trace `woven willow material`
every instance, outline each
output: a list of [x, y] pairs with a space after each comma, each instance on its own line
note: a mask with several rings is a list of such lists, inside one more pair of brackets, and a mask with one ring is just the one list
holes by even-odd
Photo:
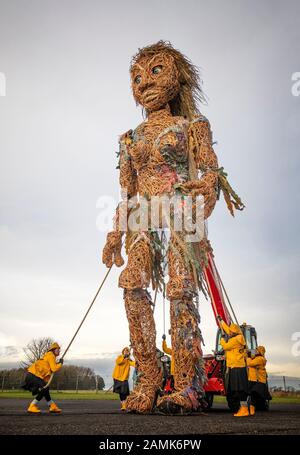
[[142, 413], [148, 413], [153, 407], [157, 389], [160, 387], [162, 379], [162, 371], [159, 369], [156, 356], [156, 333], [151, 300], [147, 291], [141, 290], [125, 290], [124, 292], [126, 313], [129, 325], [130, 335], [130, 339], [133, 349], [133, 354], [139, 369], [139, 384], [126, 400], [126, 408]]
[[[186, 196], [193, 196], [192, 220], [194, 217], [195, 199], [202, 194], [204, 201], [204, 218], [210, 217], [221, 191], [232, 215], [235, 208], [239, 210], [243, 208], [242, 202], [227, 181], [227, 174], [219, 167], [217, 158], [213, 149], [212, 134], [209, 122], [198, 110], [196, 102], [204, 100], [197, 69], [187, 58], [168, 43], [161, 41], [139, 50], [132, 60], [130, 70], [133, 95], [136, 103], [142, 106], [147, 117], [144, 122], [120, 136], [119, 161], [121, 191], [123, 199], [116, 210], [115, 231], [108, 234], [103, 253], [103, 261], [108, 267], [114, 263], [119, 267], [123, 262], [121, 255], [122, 236], [125, 230], [120, 222], [125, 209], [125, 219], [130, 219], [140, 206], [141, 196], [150, 202], [153, 196], [181, 196], [183, 203]], [[207, 252], [212, 250], [208, 240], [204, 238], [200, 241], [188, 243], [185, 231], [176, 231], [173, 223], [175, 214], [171, 211], [170, 219], [165, 226], [165, 214], [162, 210], [159, 220], [159, 227], [170, 231], [169, 243], [164, 234], [160, 235], [152, 229], [126, 230], [126, 243], [127, 263], [119, 278], [119, 286], [123, 288], [131, 342], [140, 373], [140, 383], [126, 400], [126, 409], [142, 413], [150, 412], [153, 407], [158, 389], [161, 385], [162, 373], [157, 364], [156, 355], [156, 334], [150, 295], [147, 290], [151, 284], [153, 289], [162, 289], [164, 285], [164, 273], [168, 270], [167, 296], [170, 302], [171, 334], [173, 356], [175, 367], [175, 392], [168, 396], [159, 397], [157, 406], [163, 406], [166, 400], [187, 410], [196, 409], [203, 394], [204, 372], [201, 345], [200, 318], [197, 306], [198, 293], [202, 288], [202, 278]]]

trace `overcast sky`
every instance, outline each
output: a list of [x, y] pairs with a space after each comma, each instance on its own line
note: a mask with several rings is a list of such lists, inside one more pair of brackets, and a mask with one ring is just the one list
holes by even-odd
[[[142, 122], [141, 110], [135, 106], [130, 90], [128, 70], [131, 56], [141, 47], [163, 39], [168, 40], [201, 68], [204, 87], [210, 103], [201, 109], [211, 122], [219, 162], [229, 174], [229, 181], [247, 206], [232, 219], [221, 199], [209, 221], [209, 237], [213, 246], [217, 265], [240, 321], [246, 321], [257, 327], [259, 343], [266, 345], [269, 372], [300, 377], [299, 357], [292, 355], [293, 334], [300, 331], [299, 280], [299, 155], [300, 96], [292, 95], [292, 75], [300, 70], [300, 3], [296, 1], [169, 1], [140, 1], [14, 0], [0, 1], [0, 73], [6, 77], [6, 96], [0, 96], [0, 188], [1, 194], [0, 245], [0, 299], [1, 311], [0, 334], [0, 367], [19, 360], [22, 348], [33, 338], [51, 336], [66, 347], [106, 271], [101, 262], [101, 253], [106, 233], [97, 229], [98, 199], [104, 196], [118, 198], [117, 144], [118, 135]], [[98, 300], [70, 350], [69, 359], [97, 359], [114, 357], [128, 342], [128, 327], [122, 300], [122, 291], [116, 286], [120, 270], [113, 269]], [[200, 313], [206, 353], [214, 348], [216, 326], [209, 303], [201, 298]], [[156, 313], [158, 346], [163, 332], [162, 303], [158, 298]]]

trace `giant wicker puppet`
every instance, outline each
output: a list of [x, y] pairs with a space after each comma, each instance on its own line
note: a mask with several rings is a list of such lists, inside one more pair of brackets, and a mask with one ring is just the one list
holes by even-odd
[[[123, 197], [116, 211], [114, 231], [108, 233], [103, 253], [103, 261], [107, 267], [122, 266], [124, 262], [121, 253], [124, 230], [120, 226], [120, 211], [126, 206], [127, 214], [135, 208], [126, 202], [132, 198], [137, 202], [142, 195], [147, 201], [154, 196], [179, 194], [182, 198], [202, 195], [204, 203], [204, 219], [210, 216], [221, 191], [232, 215], [234, 208], [242, 210], [243, 204], [228, 183], [225, 172], [219, 166], [212, 142], [212, 135], [209, 122], [199, 111], [196, 103], [203, 100], [198, 70], [182, 53], [172, 47], [169, 42], [160, 41], [155, 44], [140, 49], [132, 59], [130, 70], [133, 95], [137, 104], [142, 106], [147, 120], [120, 136], [119, 164], [121, 189]], [[209, 242], [204, 236], [199, 242], [188, 242], [183, 232], [175, 231], [170, 222], [168, 236], [153, 229], [126, 230], [125, 244], [128, 261], [119, 278], [119, 286], [124, 289], [124, 298], [134, 356], [139, 366], [139, 383], [126, 400], [126, 410], [140, 413], [149, 413], [156, 405], [159, 410], [174, 413], [196, 409], [201, 400], [205, 378], [201, 345], [202, 337], [199, 329], [198, 292], [202, 289], [202, 272], [207, 251], [212, 251]], [[156, 356], [156, 332], [153, 314], [153, 304], [148, 288], [152, 284], [152, 289], [161, 288], [164, 274], [168, 274], [166, 294], [170, 304], [171, 337], [174, 366], [174, 393], [156, 398], [163, 378]]]

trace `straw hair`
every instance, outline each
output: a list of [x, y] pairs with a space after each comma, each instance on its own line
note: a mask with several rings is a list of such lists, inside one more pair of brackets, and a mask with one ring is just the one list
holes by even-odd
[[137, 53], [132, 57], [130, 69], [131, 70], [134, 64], [139, 62], [140, 59], [146, 57], [151, 57], [159, 53], [164, 54], [171, 55], [175, 62], [176, 67], [179, 73], [179, 77], [180, 89], [178, 94], [170, 102], [171, 114], [177, 116], [182, 116], [190, 120], [194, 117], [200, 114], [197, 104], [206, 102], [205, 96], [201, 88], [201, 82], [199, 70], [186, 56], [172, 46], [169, 41], [160, 40], [156, 43], [139, 49]]

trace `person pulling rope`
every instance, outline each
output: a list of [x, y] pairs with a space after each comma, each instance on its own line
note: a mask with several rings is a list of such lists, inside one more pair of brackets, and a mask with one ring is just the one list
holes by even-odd
[[55, 342], [51, 344], [51, 345], [45, 355], [40, 359], [36, 361], [28, 368], [24, 384], [21, 388], [31, 391], [33, 396], [35, 397], [28, 407], [27, 412], [31, 414], [40, 414], [41, 412], [37, 405], [44, 397], [48, 405], [50, 413], [61, 413], [61, 409], [57, 406], [51, 398], [47, 382], [53, 373], [61, 370], [63, 363], [62, 357], [57, 364], [56, 359], [59, 355], [60, 351], [60, 346]]

